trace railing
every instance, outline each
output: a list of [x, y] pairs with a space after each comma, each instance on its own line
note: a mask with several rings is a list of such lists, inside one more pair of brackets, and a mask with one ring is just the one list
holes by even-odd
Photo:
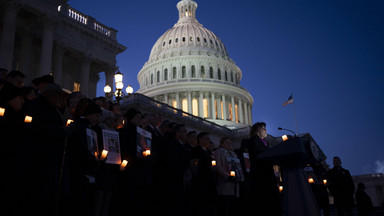
[[97, 21], [92, 17], [81, 12], [73, 8], [69, 5], [68, 4], [65, 4], [58, 6], [58, 12], [62, 15], [69, 18], [74, 21], [82, 25], [109, 38], [116, 41], [116, 37], [117, 31]]
[[145, 105], [158, 110], [165, 114], [174, 115], [181, 119], [187, 120], [203, 127], [208, 128], [212, 130], [216, 130], [225, 131], [229, 134], [239, 135], [240, 134], [248, 133], [249, 127], [246, 127], [232, 130], [226, 127], [222, 126], [210, 121], [204, 119], [198, 116], [196, 116], [173, 107], [167, 104], [157, 101], [151, 98], [141, 94], [137, 93], [130, 95], [130, 97], [122, 101], [121, 104], [122, 108], [125, 108], [131, 104], [140, 104]]

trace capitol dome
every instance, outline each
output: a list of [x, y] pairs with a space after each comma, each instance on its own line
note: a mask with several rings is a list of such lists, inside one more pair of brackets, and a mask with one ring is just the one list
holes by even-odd
[[138, 79], [140, 86], [138, 92], [170, 105], [174, 107], [216, 123], [231, 128], [240, 128], [252, 124], [252, 111], [253, 99], [247, 90], [240, 86], [240, 82], [242, 75], [241, 70], [229, 56], [223, 42], [211, 31], [201, 25], [196, 18], [197, 3], [192, 0], [182, 0], [176, 5], [180, 15], [178, 21], [174, 26], [168, 30], [157, 40], [152, 49], [148, 60], [138, 74]]

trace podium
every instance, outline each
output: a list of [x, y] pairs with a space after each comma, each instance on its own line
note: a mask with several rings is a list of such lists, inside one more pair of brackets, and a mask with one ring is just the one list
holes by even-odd
[[320, 212], [315, 198], [304, 172], [304, 167], [309, 163], [311, 163], [325, 159], [325, 156], [314, 140], [311, 135], [307, 133], [297, 137], [291, 138], [281, 143], [258, 155], [259, 160], [269, 161], [281, 167], [283, 188], [282, 195], [284, 216], [320, 216]]

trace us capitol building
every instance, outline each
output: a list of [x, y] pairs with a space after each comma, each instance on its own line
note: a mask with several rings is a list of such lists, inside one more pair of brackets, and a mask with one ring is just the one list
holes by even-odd
[[249, 92], [244, 88], [240, 86], [240, 81], [242, 77], [242, 73], [240, 69], [229, 56], [223, 42], [211, 31], [201, 25], [196, 18], [197, 3], [192, 0], [182, 0], [176, 5], [179, 13], [179, 18], [176, 24], [162, 35], [153, 46], [149, 58], [140, 71], [137, 76], [140, 88], [137, 92], [181, 110], [185, 112], [217, 124], [232, 129], [244, 128], [252, 125], [252, 109], [253, 99]]

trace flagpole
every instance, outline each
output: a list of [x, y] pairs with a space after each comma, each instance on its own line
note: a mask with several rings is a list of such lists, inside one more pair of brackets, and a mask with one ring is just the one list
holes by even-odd
[[298, 130], [298, 126], [296, 114], [295, 103], [294, 101], [296, 100], [293, 100], [293, 108], [295, 121], [296, 129], [296, 134], [299, 134]]

